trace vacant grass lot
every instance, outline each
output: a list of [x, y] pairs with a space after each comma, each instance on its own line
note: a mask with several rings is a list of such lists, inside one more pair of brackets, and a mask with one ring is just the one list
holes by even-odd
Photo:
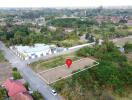
[[45, 70], [55, 67], [57, 67], [57, 66], [65, 64], [65, 60], [68, 58], [72, 59], [74, 61], [80, 59], [80, 57], [78, 57], [74, 54], [67, 54], [69, 55], [65, 55], [54, 58], [44, 61], [42, 60], [32, 63], [30, 66], [35, 72], [39, 72]]

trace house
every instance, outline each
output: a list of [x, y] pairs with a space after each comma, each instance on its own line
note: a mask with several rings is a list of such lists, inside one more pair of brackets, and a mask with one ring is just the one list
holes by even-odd
[[57, 28], [53, 26], [48, 26], [48, 29], [52, 31], [56, 31]]
[[129, 19], [126, 24], [128, 26], [132, 26], [132, 19]]
[[12, 100], [33, 100], [33, 98], [27, 93], [20, 93], [16, 94], [16, 95], [12, 97]]
[[31, 97], [26, 89], [23, 84], [19, 81], [11, 79], [7, 79], [3, 84], [2, 86], [7, 90], [8, 94], [8, 95], [11, 99], [12, 100], [33, 100], [33, 98]]
[[113, 23], [118, 23], [120, 21], [120, 17], [116, 16], [111, 16], [110, 19]]
[[40, 17], [35, 19], [35, 23], [40, 26], [44, 26], [43, 25], [45, 26], [46, 25], [45, 18], [44, 17]]
[[69, 33], [74, 31], [74, 29], [72, 28], [64, 28], [64, 32]]

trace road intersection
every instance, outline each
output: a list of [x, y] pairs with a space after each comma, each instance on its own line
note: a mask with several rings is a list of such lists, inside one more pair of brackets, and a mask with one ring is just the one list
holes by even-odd
[[36, 75], [36, 73], [31, 70], [27, 65], [27, 63], [19, 59], [20, 58], [16, 56], [10, 49], [6, 48], [4, 44], [1, 42], [0, 43], [0, 50], [3, 50], [5, 57], [12, 65], [14, 67], [18, 68], [18, 70], [22, 73], [23, 77], [30, 85], [33, 90], [37, 90], [44, 96], [46, 100], [62, 100], [62, 97], [58, 95], [56, 96], [52, 95], [51, 92], [52, 88], [49, 86], [42, 80]]
[[31, 62], [37, 61], [42, 59], [43, 60], [47, 60], [47, 59], [62, 55], [69, 53], [74, 52], [83, 47], [87, 46], [91, 46], [95, 44], [96, 43], [89, 43], [73, 47], [68, 49], [67, 51], [55, 54], [54, 54], [40, 58], [36, 59], [34, 59], [26, 61], [22, 60], [17, 56], [12, 52], [14, 51], [12, 51], [5, 46], [3, 42], [0, 41], [0, 51], [1, 49], [4, 53], [6, 59], [11, 63], [12, 67], [14, 67], [18, 68], [18, 69], [22, 75], [24, 79], [28, 82], [33, 90], [38, 90], [43, 96], [46, 100], [62, 100], [62, 97], [58, 95], [56, 96], [52, 95], [51, 92], [52, 88], [48, 85], [39, 77], [38, 76], [29, 66], [28, 68], [28, 64], [33, 63]]

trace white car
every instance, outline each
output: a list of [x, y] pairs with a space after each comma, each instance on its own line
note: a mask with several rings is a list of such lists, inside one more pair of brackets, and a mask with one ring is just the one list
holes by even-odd
[[55, 97], [57, 94], [58, 93], [54, 90], [52, 90], [52, 93]]

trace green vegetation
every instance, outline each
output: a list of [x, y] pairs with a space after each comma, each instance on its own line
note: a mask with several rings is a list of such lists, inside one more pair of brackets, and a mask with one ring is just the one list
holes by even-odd
[[34, 91], [32, 94], [33, 98], [36, 100], [45, 100], [42, 96], [38, 91]]
[[132, 52], [132, 43], [126, 43], [124, 46], [125, 52], [126, 52], [129, 53], [127, 52]]
[[14, 80], [21, 79], [22, 77], [20, 73], [17, 69], [18, 68], [13, 68], [12, 71], [12, 73]]
[[0, 88], [0, 100], [3, 100], [7, 98], [7, 93], [5, 89], [1, 87]]
[[39, 71], [40, 71], [51, 68], [56, 67], [60, 65], [64, 65], [67, 58], [69, 58], [73, 60], [74, 61], [80, 58], [81, 57], [78, 57], [74, 54], [67, 54], [69, 55], [60, 56], [53, 59], [52, 59], [45, 61], [41, 61], [35, 62], [30, 65], [32, 69], [38, 72]]
[[5, 61], [5, 59], [2, 51], [0, 49], [0, 62]]
[[98, 23], [95, 21], [96, 20], [90, 19], [81, 20], [81, 17], [80, 19], [72, 18], [67, 18], [63, 19], [55, 19], [50, 21], [49, 24], [54, 26], [61, 27], [71, 27], [69, 28], [74, 27], [88, 26], [95, 25]]
[[[18, 26], [12, 25], [11, 30], [11, 32], [5, 32], [8, 30], [3, 29], [2, 30], [0, 26], [0, 30], [1, 30], [0, 36], [0, 40], [4, 41], [5, 42], [7, 46], [18, 44], [27, 45], [33, 45], [35, 43], [44, 43], [48, 44], [53, 43], [59, 44], [63, 46], [64, 43], [64, 46], [71, 46], [75, 45], [79, 43], [79, 39], [80, 39], [78, 35], [74, 32], [66, 34], [63, 32], [63, 28], [59, 28], [55, 31], [54, 32], [50, 31], [47, 27], [44, 27], [44, 26], [39, 29], [34, 27], [31, 27], [32, 28], [34, 28], [41, 31], [39, 32], [35, 32], [37, 31], [30, 30], [30, 28], [29, 26], [23, 25]], [[65, 41], [69, 41], [67, 44], [67, 42], [63, 43], [64, 39]], [[74, 41], [74, 43], [72, 43], [73, 41], [69, 42], [71, 41], [68, 40], [75, 40]]]
[[26, 83], [24, 83], [25, 88], [26, 88], [28, 91], [30, 86], [28, 82], [27, 81]]
[[100, 24], [100, 26], [95, 25], [88, 28], [88, 31], [94, 35], [92, 36], [95, 36], [97, 38], [106, 38], [104, 39], [108, 38], [112, 39], [115, 38], [124, 37], [130, 35], [132, 35], [131, 31], [128, 30], [131, 30], [123, 27], [125, 27], [123, 23], [123, 25], [119, 23], [117, 24], [115, 24], [111, 22], [107, 21], [108, 22], [102, 22], [104, 23]]
[[70, 100], [77, 100], [79, 97], [79, 100], [87, 100], [103, 98], [109, 99], [116, 99], [116, 96], [114, 95], [118, 95], [121, 97], [126, 97], [131, 93], [132, 87], [132, 63], [128, 62], [126, 56], [121, 53], [115, 45], [111, 42], [105, 41], [103, 45], [99, 46], [96, 46], [92, 48], [87, 47], [79, 50], [77, 53], [78, 56], [84, 57], [91, 56], [96, 58], [100, 64], [90, 69], [79, 73], [74, 75], [71, 77], [64, 80], [62, 80], [51, 85], [57, 90], [57, 91], [67, 99]]

